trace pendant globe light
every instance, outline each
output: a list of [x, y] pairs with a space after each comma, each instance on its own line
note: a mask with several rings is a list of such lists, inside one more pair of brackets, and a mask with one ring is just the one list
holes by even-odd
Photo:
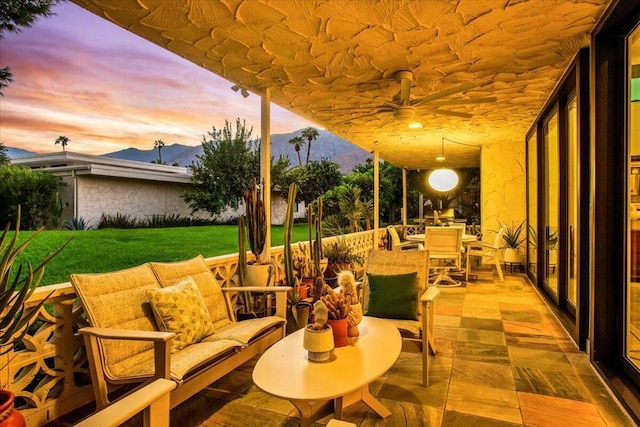
[[446, 192], [455, 188], [458, 184], [459, 180], [458, 176], [454, 170], [445, 167], [444, 162], [445, 158], [444, 153], [444, 138], [442, 138], [442, 156], [436, 159], [442, 161], [442, 167], [431, 172], [428, 177], [428, 184], [435, 190], [441, 192]]

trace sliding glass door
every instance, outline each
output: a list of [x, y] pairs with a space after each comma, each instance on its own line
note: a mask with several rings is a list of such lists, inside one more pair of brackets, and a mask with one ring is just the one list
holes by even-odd
[[544, 222], [546, 224], [543, 243], [545, 248], [544, 257], [544, 282], [545, 288], [551, 292], [557, 303], [558, 285], [558, 257], [559, 227], [559, 147], [558, 120], [558, 114], [557, 109], [548, 119], [543, 126], [544, 138], [545, 191]]

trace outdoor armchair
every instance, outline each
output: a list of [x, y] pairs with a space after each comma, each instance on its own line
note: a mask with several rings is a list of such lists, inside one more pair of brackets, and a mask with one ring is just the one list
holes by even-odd
[[468, 280], [469, 272], [471, 268], [470, 257], [481, 257], [481, 264], [490, 264], [495, 266], [501, 282], [504, 282], [503, 272], [500, 263], [500, 255], [503, 237], [506, 231], [506, 227], [502, 226], [491, 243], [481, 241], [470, 243], [468, 244], [466, 254], [466, 267], [465, 280]]
[[388, 235], [389, 235], [391, 244], [391, 249], [395, 251], [400, 250], [424, 250], [423, 244], [416, 242], [402, 241], [394, 225], [390, 225], [386, 227]]
[[[436, 355], [433, 327], [435, 298], [439, 293], [438, 287], [428, 285], [428, 251], [387, 251], [371, 250], [367, 258], [366, 265], [366, 272], [362, 286], [361, 298], [364, 315], [386, 318], [395, 324], [404, 340], [418, 344], [422, 354], [422, 382], [424, 386], [429, 386], [429, 351]], [[402, 312], [398, 306], [410, 299], [402, 299], [398, 296], [403, 293], [404, 281], [405, 276], [415, 274], [415, 288], [410, 290], [414, 293], [410, 301], [413, 307], [405, 306], [406, 312]], [[389, 301], [384, 298], [385, 287], [388, 291]], [[389, 300], [397, 302], [395, 307]]]

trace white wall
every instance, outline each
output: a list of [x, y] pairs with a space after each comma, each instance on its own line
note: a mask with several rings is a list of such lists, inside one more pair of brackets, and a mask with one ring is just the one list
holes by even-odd
[[502, 143], [493, 143], [482, 146], [481, 159], [481, 221], [484, 239], [494, 236], [501, 223], [517, 225], [526, 218], [525, 144], [523, 135], [522, 140]]
[[[183, 217], [191, 217], [191, 210], [181, 197], [182, 193], [188, 186], [173, 183], [155, 182], [91, 176], [80, 176], [77, 180], [77, 196], [78, 210], [77, 215], [82, 217], [96, 226], [102, 214], [114, 215], [118, 213], [127, 214], [138, 219], [142, 219], [155, 215], [179, 215]], [[202, 215], [194, 215], [198, 217], [206, 217]]]

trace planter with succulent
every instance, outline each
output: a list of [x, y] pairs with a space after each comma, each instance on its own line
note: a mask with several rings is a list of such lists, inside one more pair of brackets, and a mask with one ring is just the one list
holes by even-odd
[[503, 236], [503, 244], [504, 254], [503, 258], [505, 262], [517, 264], [521, 262], [521, 258], [519, 249], [521, 245], [526, 239], [526, 233], [524, 233], [526, 225], [526, 221], [522, 221], [517, 227], [512, 224], [511, 226], [505, 225], [505, 232]]
[[331, 287], [335, 287], [338, 273], [348, 270], [355, 264], [363, 264], [363, 256], [354, 253], [351, 247], [347, 243], [345, 239], [338, 237], [336, 241], [331, 243], [325, 247], [324, 252], [328, 263], [324, 273], [324, 279]]
[[[44, 228], [39, 229], [22, 243], [18, 245], [19, 235], [21, 210], [18, 206], [15, 230], [12, 237], [9, 232], [10, 225], [8, 224], [0, 238], [0, 355], [7, 354], [19, 346], [29, 327], [34, 320], [46, 299], [32, 307], [27, 307], [26, 303], [40, 283], [44, 273], [45, 266], [68, 244], [70, 240], [63, 244], [59, 249], [45, 257], [35, 268], [28, 261], [26, 266], [22, 263], [16, 265], [16, 259], [37, 236]], [[26, 425], [23, 417], [14, 407], [14, 395], [7, 389], [5, 384], [0, 384], [0, 418], [2, 425], [21, 426]], [[4, 370], [7, 366], [0, 366], [0, 371]]]
[[334, 347], [334, 341], [332, 329], [327, 323], [328, 319], [328, 309], [323, 301], [319, 300], [314, 303], [314, 321], [305, 327], [303, 339], [303, 348], [308, 351], [308, 360], [318, 362], [328, 360]]
[[309, 315], [312, 300], [313, 299], [301, 294], [300, 278], [296, 276], [294, 268], [294, 257], [292, 245], [292, 230], [294, 219], [294, 210], [297, 187], [295, 183], [292, 183], [289, 188], [287, 208], [284, 223], [284, 251], [283, 255], [284, 279], [281, 284], [292, 288], [289, 294], [287, 302], [287, 319], [286, 332], [290, 333], [302, 328], [308, 323]]

